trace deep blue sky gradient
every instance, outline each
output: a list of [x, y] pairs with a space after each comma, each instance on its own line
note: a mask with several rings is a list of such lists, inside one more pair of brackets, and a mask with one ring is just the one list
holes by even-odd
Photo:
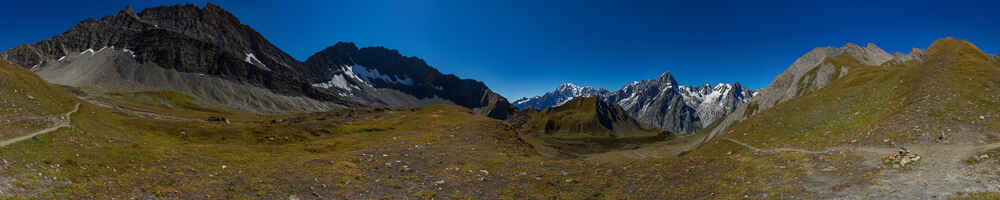
[[[871, 41], [889, 52], [900, 51], [906, 53], [912, 48], [927, 48], [934, 40], [947, 36], [971, 41], [989, 54], [996, 54], [1000, 48], [1000, 1], [854, 1], [651, 1], [645, 2], [580, 0], [576, 1], [503, 0], [499, 1], [381, 1], [377, 0], [347, 1], [308, 0], [304, 1], [267, 1], [217, 0], [212, 2], [228, 10], [271, 40], [276, 45], [301, 60], [338, 41], [351, 41], [363, 46], [383, 46], [400, 50], [404, 55], [420, 57], [442, 72], [483, 81], [490, 87], [513, 101], [521, 97], [538, 95], [566, 82], [615, 90], [634, 80], [652, 79], [668, 70], [684, 85], [724, 82], [740, 82], [752, 88], [763, 88], [798, 57], [818, 46], [841, 46], [851, 41], [863, 45]], [[4, 17], [0, 22], [0, 50], [45, 39], [65, 31], [81, 20], [115, 14], [126, 5], [132, 5], [137, 11], [151, 6], [192, 3], [203, 6], [205, 1], [144, 1], [48, 0], [5, 2], [0, 11]]]

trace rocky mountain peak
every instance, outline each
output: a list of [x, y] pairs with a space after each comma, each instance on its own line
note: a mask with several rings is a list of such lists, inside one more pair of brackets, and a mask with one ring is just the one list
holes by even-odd
[[589, 86], [579, 86], [572, 83], [563, 83], [558, 88], [557, 86], [556, 91], [560, 91], [574, 93], [579, 93], [582, 95], [589, 96], [593, 96], [590, 94], [594, 94], [595, 90], [597, 92], [607, 92], [607, 90], [603, 88], [597, 89], [594, 88]]
[[913, 48], [908, 54], [904, 54], [900, 52], [897, 52], [893, 53], [894, 59], [894, 60], [903, 62], [915, 60], [923, 60], [926, 55], [926, 51], [918, 48]]
[[126, 5], [124, 9], [119, 12], [120, 17], [122, 15], [123, 15], [135, 18], [135, 19], [139, 19], [138, 15], [136, 13], [133, 8], [129, 5]]
[[873, 52], [885, 52], [884, 50], [879, 47], [875, 44], [871, 42], [868, 42], [865, 48], [866, 51]]
[[864, 52], [866, 49], [852, 42], [849, 42], [839, 48], [838, 50], [842, 52]]
[[[217, 25], [226, 25], [241, 24], [238, 18], [233, 14], [219, 6], [208, 2], [204, 7], [200, 7], [194, 4], [190, 4], [167, 6], [161, 6], [148, 8], [141, 11], [138, 15], [145, 19], [149, 18], [154, 21], [163, 21], [167, 20], [176, 21], [203, 21], [224, 22], [228, 24], [214, 24]], [[184, 24], [187, 25], [196, 25], [194, 24]]]
[[671, 85], [677, 85], [677, 82], [673, 76], [670, 72], [664, 72], [655, 80], [658, 82], [664, 83], [668, 83]]
[[856, 59], [864, 64], [868, 65], [877, 66], [890, 60], [894, 58], [892, 55], [886, 52], [872, 43], [868, 43], [867, 47], [862, 48], [853, 43], [849, 43], [840, 49], [841, 51]]
[[333, 77], [333, 74], [341, 71], [343, 67], [358, 64], [354, 59], [358, 57], [359, 49], [354, 43], [346, 42], [339, 42], [334, 45], [326, 48], [314, 54], [307, 58], [304, 65], [299, 70], [306, 74], [307, 78], [312, 82], [316, 83], [329, 81], [330, 77]]
[[359, 49], [355, 44], [351, 42], [347, 42], [339, 41], [334, 45], [324, 50], [325, 51], [358, 51]]
[[563, 83], [556, 89], [559, 90], [564, 90], [580, 88], [582, 87], [576, 85], [572, 83]]

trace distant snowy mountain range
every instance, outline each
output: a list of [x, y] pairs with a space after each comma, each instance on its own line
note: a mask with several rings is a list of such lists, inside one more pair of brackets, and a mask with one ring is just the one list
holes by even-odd
[[576, 97], [590, 97], [594, 96], [603, 97], [611, 93], [609, 91], [603, 88], [597, 89], [590, 87], [583, 87], [575, 85], [571, 83], [564, 83], [552, 91], [548, 92], [543, 95], [529, 98], [523, 98], [517, 101], [513, 104], [520, 109], [526, 109], [531, 108], [540, 110], [547, 108], [561, 105], [571, 100]]
[[564, 83], [554, 90], [538, 96], [516, 100], [513, 104], [520, 109], [543, 109], [560, 105], [577, 97], [599, 97], [603, 100], [620, 106], [633, 117], [644, 123], [656, 126], [668, 131], [679, 133], [692, 133], [698, 130], [731, 112], [758, 93], [737, 83], [695, 86], [680, 86], [670, 73], [664, 73], [656, 79], [631, 82], [619, 90], [612, 92], [602, 88], [598, 89], [578, 86], [571, 83]]

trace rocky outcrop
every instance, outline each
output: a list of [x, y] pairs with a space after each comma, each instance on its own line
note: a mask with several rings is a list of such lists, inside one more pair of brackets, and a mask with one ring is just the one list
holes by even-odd
[[893, 53], [895, 60], [903, 62], [914, 61], [922, 61], [926, 55], [926, 51], [922, 49], [917, 48], [913, 48], [910, 53], [906, 54], [905, 54], [898, 52]]
[[307, 73], [307, 78], [314, 83], [329, 89], [340, 91], [364, 90], [362, 88], [383, 88], [397, 90], [420, 99], [435, 98], [441, 98], [465, 107], [472, 108], [479, 113], [493, 118], [504, 119], [513, 114], [516, 108], [503, 97], [490, 90], [484, 83], [470, 79], [462, 79], [452, 74], [443, 74], [429, 65], [420, 58], [403, 56], [396, 50], [379, 47], [358, 48], [352, 43], [340, 42], [309, 57], [299, 70]]
[[863, 48], [853, 43], [849, 43], [844, 46], [832, 52], [836, 54], [845, 53], [849, 56], [856, 59], [865, 65], [876, 66], [880, 65], [890, 60], [895, 59], [893, 55], [886, 52], [874, 44], [869, 42], [866, 47]]

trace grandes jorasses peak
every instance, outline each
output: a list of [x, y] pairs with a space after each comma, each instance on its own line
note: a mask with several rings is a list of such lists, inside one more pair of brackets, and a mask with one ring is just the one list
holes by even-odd
[[633, 117], [643, 123], [648, 124], [676, 133], [692, 133], [702, 127], [695, 110], [685, 104], [683, 97], [678, 90], [678, 83], [669, 72], [665, 72], [656, 79], [650, 80], [637, 81], [630, 83], [621, 89], [607, 96], [605, 100], [609, 102], [620, 106]]

